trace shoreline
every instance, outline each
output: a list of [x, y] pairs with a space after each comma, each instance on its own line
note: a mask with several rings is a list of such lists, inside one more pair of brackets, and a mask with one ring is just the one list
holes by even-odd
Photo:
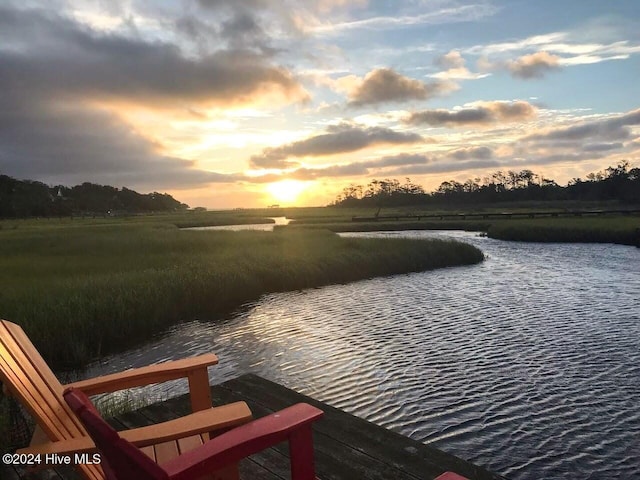
[[640, 216], [622, 216], [606, 218], [556, 218], [493, 220], [461, 220], [349, 222], [321, 223], [302, 223], [294, 222], [285, 227], [275, 228], [310, 229], [326, 229], [336, 233], [347, 232], [394, 231], [415, 230], [457, 230], [483, 232], [490, 238], [508, 241], [560, 243], [610, 243], [640, 247]]
[[175, 228], [130, 225], [93, 228], [49, 228], [36, 231], [19, 230], [3, 232], [0, 247], [0, 283], [5, 284], [0, 317], [21, 324], [52, 369], [62, 371], [81, 368], [104, 355], [117, 353], [142, 342], [173, 325], [196, 318], [218, 318], [265, 294], [351, 282], [371, 278], [481, 262], [485, 258], [480, 249], [464, 243], [436, 240], [384, 239], [347, 239], [326, 231], [227, 232], [221, 231], [182, 231]]

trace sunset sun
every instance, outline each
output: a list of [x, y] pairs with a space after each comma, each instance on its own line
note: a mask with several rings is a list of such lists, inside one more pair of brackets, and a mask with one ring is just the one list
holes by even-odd
[[292, 203], [296, 202], [301, 193], [305, 190], [307, 186], [305, 182], [294, 180], [283, 180], [269, 184], [266, 189], [273, 199], [281, 203]]

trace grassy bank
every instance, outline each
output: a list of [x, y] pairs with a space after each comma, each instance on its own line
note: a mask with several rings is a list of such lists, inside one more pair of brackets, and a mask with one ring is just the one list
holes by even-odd
[[141, 342], [172, 324], [194, 318], [210, 318], [229, 312], [246, 302], [254, 300], [264, 293], [299, 289], [372, 277], [455, 265], [475, 263], [482, 260], [482, 253], [473, 247], [458, 243], [393, 239], [345, 239], [326, 231], [235, 232], [213, 231], [180, 231], [175, 226], [161, 223], [95, 224], [58, 227], [43, 222], [26, 228], [0, 230], [0, 316], [21, 324], [49, 363], [56, 369], [78, 367], [97, 357]]
[[30, 228], [40, 229], [50, 227], [77, 227], [93, 225], [149, 225], [160, 224], [173, 225], [179, 228], [249, 224], [262, 224], [275, 223], [271, 217], [283, 216], [279, 209], [251, 209], [249, 210], [202, 211], [193, 211], [174, 213], [161, 213], [145, 215], [99, 216], [69, 217], [57, 217], [29, 219], [0, 220], [0, 230], [8, 230]]
[[302, 224], [294, 223], [287, 226], [275, 226], [276, 230], [281, 229], [295, 230], [298, 229], [325, 229], [335, 232], [359, 232], [382, 231], [421, 230], [455, 230], [478, 231], [487, 231], [492, 224], [485, 220], [475, 220], [462, 221], [464, 220], [420, 221], [401, 221], [354, 222], [322, 223], [319, 222]]
[[614, 243], [628, 245], [640, 245], [640, 217], [613, 217], [609, 218], [603, 217], [583, 218], [547, 218], [528, 220], [520, 220], [502, 221], [491, 225], [487, 232], [489, 237], [504, 240], [538, 242], [569, 242], [592, 243]]
[[410, 230], [462, 230], [487, 232], [489, 237], [503, 240], [541, 242], [569, 242], [614, 243], [637, 246], [640, 242], [640, 217], [636, 215], [589, 216], [577, 217], [541, 217], [530, 219], [515, 218], [509, 219], [492, 218], [484, 219], [403, 220], [393, 221], [354, 222], [347, 216], [340, 217], [333, 215], [313, 217], [308, 216], [285, 227], [275, 227], [288, 229], [305, 228], [325, 228], [334, 232]]

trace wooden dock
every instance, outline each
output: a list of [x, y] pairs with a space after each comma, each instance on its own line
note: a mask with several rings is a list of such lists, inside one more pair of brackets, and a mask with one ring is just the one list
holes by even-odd
[[[240, 400], [247, 402], [256, 418], [263, 416], [299, 402], [307, 402], [323, 410], [326, 416], [314, 426], [314, 443], [316, 455], [316, 475], [321, 480], [432, 480], [445, 471], [453, 471], [473, 480], [504, 480], [504, 478], [447, 453], [395, 433], [255, 375], [248, 374], [212, 387], [213, 404], [222, 404]], [[289, 478], [288, 450], [285, 443], [241, 461], [240, 471], [242, 479], [269, 480], [284, 480]], [[119, 429], [139, 427], [172, 419], [190, 413], [188, 396], [184, 395], [119, 416], [112, 420], [112, 424]], [[78, 475], [68, 467], [29, 474], [20, 469], [14, 470], [0, 465], [0, 479], [5, 480], [31, 479], [44, 480], [79, 479]]]

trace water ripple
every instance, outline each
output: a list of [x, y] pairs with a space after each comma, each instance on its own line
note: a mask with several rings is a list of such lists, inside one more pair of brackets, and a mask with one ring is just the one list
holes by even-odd
[[[480, 265], [389, 277], [298, 292], [267, 295], [223, 323], [194, 322], [177, 327], [160, 340], [91, 368], [86, 374], [102, 373], [215, 350], [222, 364], [210, 370], [213, 381], [218, 382], [251, 371], [367, 419], [480, 464], [513, 479], [640, 479], [640, 249], [613, 245], [538, 244], [497, 241], [462, 232], [402, 232], [411, 237], [452, 235], [478, 245], [489, 257]], [[144, 390], [147, 396], [171, 397], [187, 390], [184, 381]], [[398, 233], [364, 234], [395, 237]]]

